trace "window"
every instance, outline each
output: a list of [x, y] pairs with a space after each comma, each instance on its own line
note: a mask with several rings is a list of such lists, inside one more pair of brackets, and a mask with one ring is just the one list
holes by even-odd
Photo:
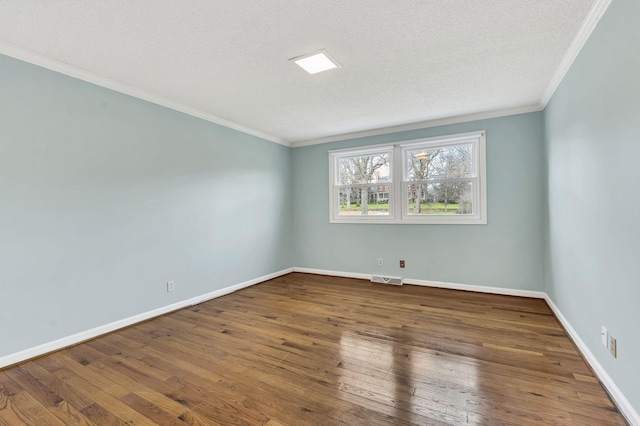
[[409, 141], [396, 144], [335, 151], [329, 152], [330, 174], [330, 223], [414, 223], [467, 224], [486, 224], [485, 135], [485, 131], [472, 133]]
[[386, 146], [381, 148], [369, 148], [362, 150], [352, 150], [343, 152], [335, 157], [334, 162], [335, 185], [332, 185], [335, 198], [334, 207], [335, 211], [333, 216], [350, 220], [356, 219], [363, 220], [374, 220], [378, 218], [393, 218], [392, 205], [389, 200], [393, 193], [392, 180], [392, 167], [393, 147]]

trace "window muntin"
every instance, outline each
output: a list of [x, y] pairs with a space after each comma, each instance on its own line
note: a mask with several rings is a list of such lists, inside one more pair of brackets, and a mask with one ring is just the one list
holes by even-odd
[[465, 142], [447, 145], [437, 144], [427, 142], [420, 145], [408, 146], [403, 149], [404, 169], [403, 187], [405, 194], [403, 205], [403, 210], [407, 216], [432, 215], [461, 215], [472, 216], [478, 207], [475, 197], [474, 184], [477, 184], [477, 149], [474, 142]]
[[465, 134], [409, 141], [396, 144], [335, 151], [330, 152], [330, 187], [331, 223], [430, 223], [453, 224], [486, 224], [485, 137], [484, 131]]
[[350, 151], [344, 155], [334, 155], [332, 163], [334, 167], [333, 180], [338, 185], [332, 185], [333, 193], [332, 197], [333, 203], [332, 218], [357, 218], [366, 219], [370, 217], [391, 217], [389, 197], [393, 190], [392, 171], [392, 159], [393, 151], [392, 147]]
[[381, 190], [385, 186], [379, 186], [354, 186], [339, 188], [339, 216], [389, 216], [389, 205], [388, 192], [382, 192]]
[[338, 158], [338, 166], [339, 184], [343, 185], [391, 182], [390, 169], [390, 164], [391, 152], [381, 152], [379, 153], [363, 154], [352, 156]]

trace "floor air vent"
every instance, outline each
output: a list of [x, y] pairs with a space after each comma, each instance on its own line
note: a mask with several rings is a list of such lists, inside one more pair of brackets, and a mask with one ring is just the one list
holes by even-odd
[[401, 277], [379, 276], [381, 275], [372, 275], [371, 280], [371, 282], [387, 284], [398, 285], [402, 285], [403, 283], [403, 278]]

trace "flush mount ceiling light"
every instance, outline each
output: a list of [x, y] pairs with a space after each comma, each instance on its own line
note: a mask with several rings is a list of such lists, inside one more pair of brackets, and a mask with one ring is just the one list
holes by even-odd
[[290, 59], [310, 74], [315, 74], [324, 71], [340, 67], [340, 65], [329, 56], [325, 50], [321, 50], [321, 51], [297, 57]]

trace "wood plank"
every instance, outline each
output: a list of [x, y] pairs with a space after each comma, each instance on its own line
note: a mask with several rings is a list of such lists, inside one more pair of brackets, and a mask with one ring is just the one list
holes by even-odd
[[309, 424], [356, 425], [413, 425], [504, 424], [508, 425], [571, 424], [623, 425], [627, 424], [544, 300], [413, 286], [386, 286], [359, 280], [294, 273], [223, 296], [0, 371], [0, 425], [26, 424], [107, 425], [142, 424], [183, 425], [248, 424], [276, 426]]
[[[7, 370], [6, 374], [10, 377], [38, 400], [54, 415], [65, 425], [91, 425], [95, 424], [82, 414], [74, 405], [69, 403], [64, 399], [63, 395], [71, 395], [71, 393], [64, 390], [66, 386], [60, 383], [56, 383], [56, 378], [48, 372], [35, 363], [27, 363], [14, 369]], [[77, 401], [75, 393], [71, 399]], [[81, 404], [81, 408], [85, 408], [87, 404]]]

